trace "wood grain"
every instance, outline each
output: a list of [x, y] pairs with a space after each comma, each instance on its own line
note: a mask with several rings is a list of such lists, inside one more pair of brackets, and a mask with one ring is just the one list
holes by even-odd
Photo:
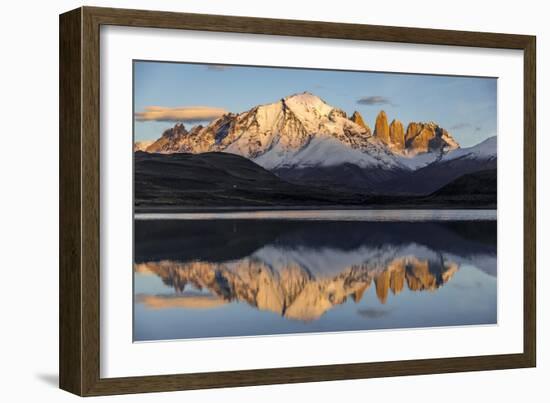
[[[535, 318], [536, 250], [536, 170], [535, 150], [536, 78], [536, 45], [534, 36], [350, 24], [163, 12], [153, 11], [83, 7], [60, 15], [60, 388], [82, 396], [269, 384], [319, 381], [529, 367], [536, 365], [536, 322]], [[303, 367], [121, 378], [100, 378], [100, 210], [99, 61], [99, 34], [101, 25], [112, 25], [326, 38], [508, 49], [524, 50], [524, 333], [524, 353], [517, 354]]]
[[60, 269], [59, 278], [59, 324], [60, 328], [59, 353], [60, 387], [77, 394], [81, 394], [82, 361], [81, 354], [83, 347], [81, 340], [82, 329], [81, 292], [82, 269], [81, 264], [81, 197], [81, 109], [81, 33], [80, 29], [81, 9], [60, 16], [59, 56], [60, 60], [59, 83], [60, 100], [59, 111], [60, 142], [59, 147], [60, 184], [59, 225], [60, 229], [59, 252]]

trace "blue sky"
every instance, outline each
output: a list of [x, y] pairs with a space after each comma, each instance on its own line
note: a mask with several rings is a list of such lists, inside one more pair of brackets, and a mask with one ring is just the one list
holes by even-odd
[[[210, 66], [202, 64], [170, 63], [136, 61], [134, 65], [134, 111], [138, 114], [148, 110], [151, 106], [159, 107], [161, 113], [172, 108], [183, 108], [183, 115], [158, 117], [146, 114], [135, 120], [135, 141], [157, 139], [164, 130], [181, 121], [189, 128], [198, 123], [204, 124], [221, 110], [237, 113], [245, 111], [256, 105], [274, 102], [288, 95], [305, 91], [313, 92], [331, 105], [342, 109], [350, 115], [357, 109], [372, 129], [379, 110], [385, 110], [390, 121], [395, 118], [401, 120], [405, 126], [412, 121], [435, 121], [450, 132], [463, 147], [474, 145], [488, 137], [496, 135], [497, 119], [497, 78], [487, 78], [342, 71], [234, 66]], [[205, 107], [198, 110], [196, 106]]]

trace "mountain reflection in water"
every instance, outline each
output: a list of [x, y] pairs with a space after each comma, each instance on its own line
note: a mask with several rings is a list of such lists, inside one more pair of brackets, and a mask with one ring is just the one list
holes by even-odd
[[[139, 221], [135, 221], [135, 340], [143, 340], [326, 331], [490, 323], [496, 323], [496, 225], [495, 221], [459, 222], [320, 222], [264, 220]], [[444, 295], [443, 289], [452, 285], [456, 278], [457, 285]], [[431, 301], [419, 298], [424, 293]]]
[[[174, 287], [176, 296], [141, 295], [138, 300], [152, 308], [182, 307], [189, 308], [207, 308], [233, 301], [245, 302], [258, 309], [272, 311], [290, 319], [306, 320], [315, 320], [334, 305], [344, 303], [349, 296], [356, 302], [360, 301], [363, 294], [374, 281], [377, 296], [381, 303], [385, 303], [390, 289], [396, 295], [400, 293], [406, 283], [408, 288], [414, 291], [435, 290], [448, 281], [458, 269], [458, 264], [451, 261], [444, 261], [442, 256], [438, 256], [438, 260], [420, 260], [412, 255], [393, 258], [384, 256], [378, 261], [354, 264], [333, 275], [322, 274], [317, 275], [297, 261], [280, 264], [264, 261], [255, 256], [234, 262], [224, 263], [193, 262], [183, 263], [168, 261], [135, 264], [135, 271], [142, 274], [151, 273], [158, 275], [166, 285]], [[199, 290], [208, 290], [211, 294], [199, 296], [193, 293], [186, 295], [185, 289], [188, 284]], [[274, 249], [268, 252], [276, 259], [285, 259], [283, 250]], [[322, 255], [330, 254], [331, 250], [321, 250]]]

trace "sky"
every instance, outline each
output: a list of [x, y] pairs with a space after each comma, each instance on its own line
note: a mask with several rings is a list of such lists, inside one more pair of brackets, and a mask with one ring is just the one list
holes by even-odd
[[226, 112], [240, 113], [260, 104], [272, 103], [292, 94], [308, 91], [320, 97], [331, 106], [342, 109], [350, 115], [358, 110], [372, 130], [379, 110], [385, 110], [389, 120], [398, 119], [406, 126], [411, 121], [424, 122], [433, 121], [449, 131], [462, 147], [472, 146], [497, 133], [497, 78], [491, 78], [366, 72], [239, 66], [231, 66], [179, 63], [134, 61], [134, 115], [135, 141], [158, 139], [163, 131], [178, 122], [183, 122], [188, 129], [197, 124], [205, 124]]

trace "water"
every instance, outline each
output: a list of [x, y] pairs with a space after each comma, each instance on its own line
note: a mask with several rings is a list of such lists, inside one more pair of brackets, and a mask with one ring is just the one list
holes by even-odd
[[339, 331], [492, 324], [497, 322], [496, 251], [496, 224], [494, 211], [465, 210], [461, 211], [353, 211], [307, 211], [191, 213], [135, 220], [134, 308], [134, 341], [141, 341]]
[[425, 209], [409, 210], [353, 210], [271, 210], [243, 211], [190, 213], [146, 213], [136, 214], [136, 219], [143, 220], [191, 220], [252, 219], [298, 220], [329, 221], [427, 221], [431, 220], [440, 221], [448, 221], [465, 220], [469, 221], [486, 220], [496, 220], [496, 210], [429, 210]]

